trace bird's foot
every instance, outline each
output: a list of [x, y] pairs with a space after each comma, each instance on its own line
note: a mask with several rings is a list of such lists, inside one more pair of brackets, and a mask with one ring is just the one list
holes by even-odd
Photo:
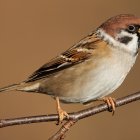
[[106, 104], [107, 102], [109, 112], [112, 112], [112, 115], [114, 115], [115, 111], [116, 106], [115, 108], [116, 104], [115, 98], [109, 97], [104, 97], [99, 100], [101, 100], [105, 102]]
[[59, 124], [63, 121], [65, 117], [68, 118], [69, 118], [69, 117], [68, 113], [61, 108], [58, 108], [57, 112], [58, 112], [59, 119], [57, 124]]

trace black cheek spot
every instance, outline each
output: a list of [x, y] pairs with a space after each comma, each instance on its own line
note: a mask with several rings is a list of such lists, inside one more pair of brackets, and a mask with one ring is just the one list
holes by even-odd
[[118, 38], [118, 41], [127, 45], [132, 39], [132, 37], [127, 36], [123, 36], [125, 37]]

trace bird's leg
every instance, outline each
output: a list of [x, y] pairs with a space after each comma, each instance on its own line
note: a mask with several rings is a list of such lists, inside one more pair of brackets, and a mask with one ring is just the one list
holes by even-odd
[[109, 97], [105, 97], [98, 99], [101, 101], [105, 101], [103, 102], [107, 103], [110, 113], [111, 111], [113, 116], [115, 112], [115, 107], [116, 103], [115, 98]]
[[63, 121], [64, 117], [67, 116], [65, 117], [69, 118], [69, 116], [66, 111], [63, 110], [60, 105], [59, 97], [56, 97], [57, 109], [57, 110], [59, 117], [58, 124]]

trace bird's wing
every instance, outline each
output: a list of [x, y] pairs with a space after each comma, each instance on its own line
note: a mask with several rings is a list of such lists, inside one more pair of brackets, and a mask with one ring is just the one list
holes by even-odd
[[32, 82], [49, 76], [56, 73], [57, 72], [70, 67], [74, 65], [78, 64], [88, 59], [92, 56], [94, 50], [96, 49], [98, 42], [101, 42], [101, 39], [97, 37], [95, 33], [93, 33], [84, 38], [79, 42], [75, 45], [73, 46], [69, 49], [56, 57], [49, 62], [44, 65], [32, 74], [26, 81], [27, 82]]

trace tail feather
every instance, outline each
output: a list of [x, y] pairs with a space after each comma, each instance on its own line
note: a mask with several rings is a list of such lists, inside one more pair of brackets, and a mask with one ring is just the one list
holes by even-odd
[[2, 88], [0, 88], [0, 92], [9, 91], [16, 90], [22, 85], [18, 84], [13, 84]]
[[29, 83], [31, 84], [24, 82], [20, 82], [22, 83], [14, 84], [10, 85], [2, 88], [0, 88], [0, 92], [11, 91], [15, 90], [19, 91], [32, 92], [38, 92], [39, 90], [39, 83]]

